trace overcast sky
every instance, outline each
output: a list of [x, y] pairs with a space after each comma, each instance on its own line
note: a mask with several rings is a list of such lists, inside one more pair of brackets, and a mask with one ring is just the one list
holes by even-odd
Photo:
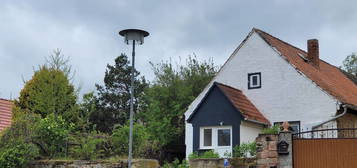
[[188, 55], [195, 53], [200, 60], [206, 60], [212, 57], [216, 65], [222, 65], [224, 62], [250, 31], [254, 27], [261, 29], [279, 38], [305, 50], [307, 39], [314, 38], [319, 39], [320, 47], [320, 58], [338, 67], [346, 56], [357, 51], [357, 1], [335, 1], [323, 0], [319, 1], [305, 0], [183, 0], [102, 0], [63, 0], [59, 1], [49, 0], [1, 0], [0, 5], [0, 98], [17, 97], [23, 85], [23, 80], [29, 80], [37, 66], [45, 62], [45, 57], [51, 54], [54, 49], [60, 48], [65, 56], [69, 56], [76, 75], [74, 81], [75, 85], [81, 87], [81, 93], [93, 91], [95, 83], [102, 83], [104, 75], [106, 64], [113, 64], [114, 58], [121, 53], [130, 54], [130, 47], [124, 44], [122, 38], [117, 35], [119, 30], [129, 28], [137, 28], [144, 29], [150, 32], [150, 36], [145, 39], [144, 45], [137, 47], [136, 68], [148, 79], [153, 80], [153, 75], [148, 61], [157, 63], [171, 59], [175, 62], [186, 59]]

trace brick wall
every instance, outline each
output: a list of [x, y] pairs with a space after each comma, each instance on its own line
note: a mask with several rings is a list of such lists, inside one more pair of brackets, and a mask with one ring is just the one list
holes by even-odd
[[268, 168], [277, 167], [278, 163], [277, 142], [278, 144], [278, 135], [272, 134], [261, 134], [256, 138], [257, 150], [257, 168]]
[[[256, 138], [257, 148], [257, 168], [292, 168], [292, 135], [290, 131], [284, 132], [284, 131], [277, 134], [261, 134]], [[283, 141], [288, 144], [287, 153], [283, 154], [282, 153], [278, 154], [278, 143]]]

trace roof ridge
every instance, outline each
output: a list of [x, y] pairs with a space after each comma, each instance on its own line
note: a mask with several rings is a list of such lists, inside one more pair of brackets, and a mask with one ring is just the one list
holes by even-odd
[[[274, 38], [278, 40], [283, 43], [288, 45], [305, 53], [306, 55], [307, 53], [306, 51], [291, 44], [285, 41], [270, 34], [262, 30], [255, 28], [252, 29], [260, 35], [260, 33], [262, 33], [269, 36]], [[269, 42], [268, 43], [271, 45]]]

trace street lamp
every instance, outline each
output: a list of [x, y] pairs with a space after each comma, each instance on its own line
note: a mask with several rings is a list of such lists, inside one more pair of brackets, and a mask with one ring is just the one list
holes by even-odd
[[120, 31], [119, 34], [124, 37], [124, 42], [129, 45], [132, 44], [133, 47], [132, 52], [132, 61], [131, 78], [131, 82], [130, 95], [131, 93], [130, 102], [130, 124], [129, 143], [129, 149], [128, 164], [128, 168], [131, 168], [132, 152], [132, 144], [133, 138], [132, 140], [133, 134], [133, 119], [134, 111], [133, 107], [134, 91], [134, 74], [135, 66], [134, 68], [135, 60], [135, 44], [142, 45], [144, 42], [144, 37], [146, 37], [150, 34], [146, 31], [137, 29], [127, 29]]

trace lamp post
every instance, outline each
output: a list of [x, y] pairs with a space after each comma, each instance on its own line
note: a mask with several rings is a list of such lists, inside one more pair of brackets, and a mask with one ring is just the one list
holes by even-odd
[[129, 147], [128, 164], [128, 168], [131, 168], [132, 153], [133, 129], [133, 121], [134, 109], [133, 105], [134, 97], [134, 84], [135, 60], [135, 45], [142, 45], [144, 42], [144, 37], [146, 37], [150, 34], [146, 31], [137, 29], [127, 29], [120, 31], [119, 34], [124, 37], [124, 42], [129, 45], [132, 44], [133, 48], [132, 49], [132, 63], [131, 76], [130, 101], [130, 124], [129, 143]]

